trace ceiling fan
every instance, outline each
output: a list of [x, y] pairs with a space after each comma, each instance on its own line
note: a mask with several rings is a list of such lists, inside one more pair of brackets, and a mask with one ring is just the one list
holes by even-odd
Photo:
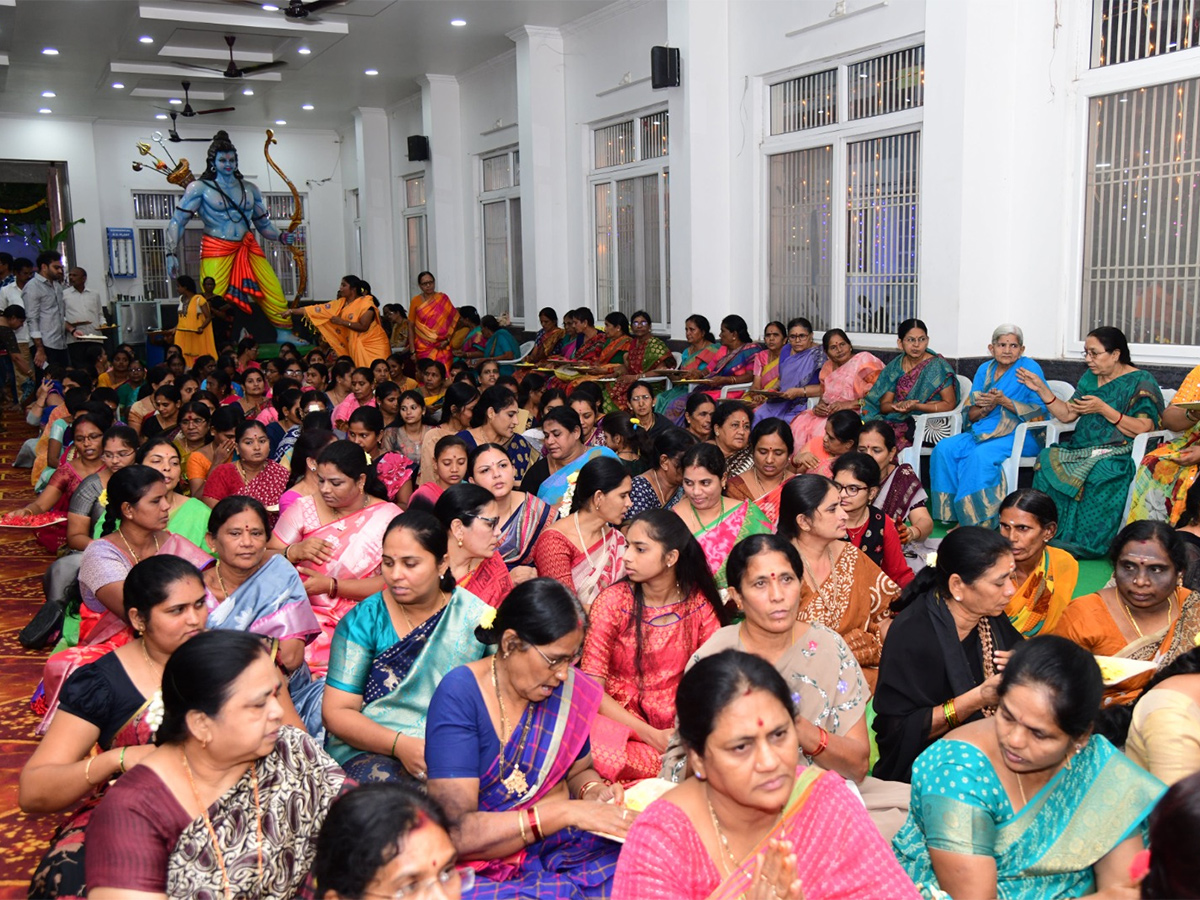
[[170, 111], [171, 126], [169, 130], [168, 137], [169, 141], [173, 143], [186, 142], [198, 142], [211, 143], [211, 137], [194, 137], [184, 138], [180, 136], [177, 130], [177, 116], [179, 115], [175, 110]]
[[[181, 81], [184, 92], [184, 102], [182, 110], [178, 111], [179, 115], [188, 118], [199, 115], [218, 113], [231, 112], [235, 110], [235, 107], [230, 107], [196, 110], [190, 105], [190, 101], [188, 95], [191, 85], [191, 81]], [[170, 112], [175, 112], [175, 110], [169, 108], [155, 107]]]
[[[335, 6], [342, 5], [345, 0], [293, 0], [289, 0], [285, 3], [279, 2], [275, 11], [281, 12], [287, 18], [296, 21], [316, 21], [315, 14]], [[261, 0], [230, 0], [237, 3], [250, 4], [262, 8]]]
[[239, 67], [236, 63], [233, 56], [233, 48], [237, 37], [232, 35], [225, 35], [224, 39], [229, 49], [229, 65], [223, 69], [189, 63], [179, 62], [175, 64], [183, 67], [222, 73], [226, 78], [240, 78], [246, 75], [278, 68], [285, 67], [288, 62], [280, 60], [264, 63], [248, 65]]

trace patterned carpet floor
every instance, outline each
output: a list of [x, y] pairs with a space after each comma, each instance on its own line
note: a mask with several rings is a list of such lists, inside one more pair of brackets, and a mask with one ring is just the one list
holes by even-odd
[[[42, 577], [53, 556], [35, 541], [31, 532], [0, 528], [0, 898], [25, 897], [30, 876], [61, 816], [26, 816], [17, 809], [18, 774], [37, 743], [33, 732], [38, 720], [29, 709], [29, 699], [39, 680], [47, 651], [27, 651], [16, 641], [19, 633], [43, 602]], [[32, 497], [28, 469], [14, 469], [9, 465], [23, 441], [36, 433], [16, 412], [4, 410], [0, 418], [0, 512], [20, 507]]]

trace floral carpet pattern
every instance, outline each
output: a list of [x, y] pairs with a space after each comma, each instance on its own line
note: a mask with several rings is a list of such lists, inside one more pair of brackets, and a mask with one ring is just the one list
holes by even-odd
[[[30, 876], [63, 815], [25, 816], [17, 806], [19, 772], [38, 742], [33, 732], [38, 720], [29, 708], [29, 700], [39, 681], [48, 651], [27, 651], [18, 643], [17, 635], [43, 603], [42, 576], [54, 557], [36, 542], [31, 531], [0, 529], [0, 898], [26, 897]], [[0, 422], [0, 513], [24, 505], [32, 496], [28, 469], [16, 469], [9, 465], [23, 441], [36, 433], [15, 412], [4, 410]]]

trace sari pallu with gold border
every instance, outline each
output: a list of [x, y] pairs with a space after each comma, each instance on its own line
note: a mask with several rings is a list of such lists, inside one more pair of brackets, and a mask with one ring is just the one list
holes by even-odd
[[[597, 682], [575, 669], [568, 669], [568, 677], [544, 702], [528, 704], [497, 759], [480, 779], [478, 809], [484, 813], [532, 808], [563, 781], [584, 750], [603, 694]], [[502, 859], [471, 862], [478, 875], [472, 899], [532, 898], [543, 899], [608, 897], [621, 845], [571, 826]], [[514, 764], [524, 773], [529, 786], [525, 791], [513, 793], [502, 783]], [[521, 739], [527, 719], [531, 719], [524, 744]]]
[[610, 385], [608, 393], [617, 408], [624, 410], [629, 408], [629, 394], [635, 381], [647, 372], [660, 368], [673, 366], [674, 362], [670, 349], [662, 339], [653, 334], [638, 338], [632, 338], [626, 352], [625, 363], [628, 381], [624, 382], [619, 381]]
[[[103, 797], [109, 783], [102, 783], [59, 827], [51, 838], [48, 849], [31, 878], [29, 893], [30, 897], [83, 898], [87, 893], [84, 867], [85, 855], [85, 833], [93, 812]], [[117, 748], [148, 745], [153, 743], [154, 735], [146, 721], [151, 700], [146, 700], [118, 731], [108, 746], [100, 746], [102, 751]]]
[[939, 887], [928, 848], [974, 856], [991, 856], [995, 861], [999, 900], [1038, 900], [1049, 897], [1079, 897], [1092, 894], [1096, 888], [1094, 865], [1131, 834], [1147, 838], [1147, 817], [1167, 787], [1120, 753], [1103, 737], [1095, 736], [1020, 810], [1016, 812], [988, 757], [976, 746], [950, 737], [933, 743], [914, 763], [910, 817], [892, 843], [898, 859], [925, 896], [938, 896]]

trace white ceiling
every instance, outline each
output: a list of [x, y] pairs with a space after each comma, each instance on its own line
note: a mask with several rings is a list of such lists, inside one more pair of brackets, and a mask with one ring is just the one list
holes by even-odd
[[[14, 0], [0, 0], [0, 65], [0, 112], [33, 116], [44, 106], [55, 115], [150, 123], [169, 98], [182, 98], [181, 80], [191, 80], [191, 103], [197, 110], [235, 105], [237, 112], [178, 119], [180, 134], [201, 137], [228, 125], [261, 126], [284, 118], [290, 127], [349, 128], [354, 107], [387, 107], [419, 90], [415, 79], [424, 74], [460, 74], [514, 47], [506, 33], [522, 25], [559, 26], [606, 6], [612, 0], [351, 0], [301, 24], [241, 0]], [[181, 61], [223, 69], [228, 62], [224, 34], [236, 35], [235, 58], [239, 65], [285, 60], [287, 67], [236, 79], [178, 66]], [[57, 57], [42, 54], [44, 46], [59, 49]], [[451, 27], [454, 17], [467, 20], [466, 27]], [[138, 42], [142, 35], [153, 37], [153, 45]], [[379, 76], [365, 76], [367, 68], [379, 69]], [[43, 98], [42, 91], [54, 91], [55, 98]]]

